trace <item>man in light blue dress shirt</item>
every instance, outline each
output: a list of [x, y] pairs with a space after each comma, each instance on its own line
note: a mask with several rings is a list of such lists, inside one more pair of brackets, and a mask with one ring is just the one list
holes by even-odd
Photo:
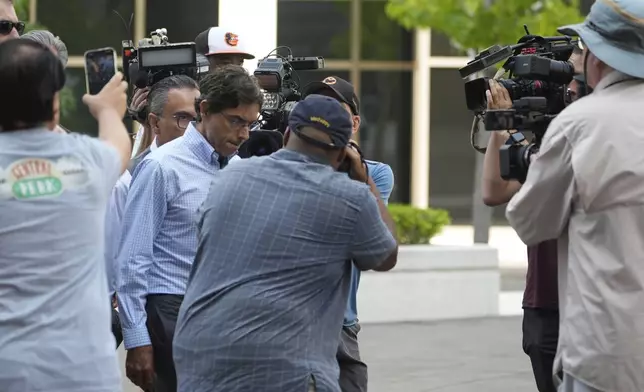
[[154, 388], [155, 392], [176, 391], [176, 378], [172, 355], [172, 342], [178, 311], [186, 289], [188, 277], [197, 248], [196, 213], [205, 199], [214, 173], [224, 167], [235, 154], [240, 144], [248, 138], [250, 129], [257, 121], [263, 97], [255, 79], [240, 66], [225, 66], [200, 81], [199, 120], [189, 125], [183, 136], [168, 143], [149, 154], [134, 171], [125, 209], [122, 231], [121, 248], [118, 259], [120, 269], [118, 299], [125, 347], [128, 351], [126, 363], [126, 372], [129, 379], [144, 390]]
[[[360, 271], [353, 263], [352, 265], [350, 289], [340, 342], [336, 356], [340, 369], [340, 386], [343, 392], [366, 392], [368, 380], [367, 365], [361, 360], [358, 342], [358, 334], [360, 330], [360, 325], [358, 321], [357, 304], [357, 294], [360, 278]], [[351, 134], [355, 135], [359, 129], [361, 123], [360, 112], [360, 103], [353, 85], [344, 79], [334, 76], [330, 76], [321, 81], [308, 84], [304, 89], [303, 96], [314, 94], [321, 94], [338, 100], [351, 117], [353, 126]], [[390, 166], [381, 162], [366, 160], [369, 176], [377, 188], [382, 202], [387, 204], [394, 186], [394, 175]]]
[[[121, 225], [131, 179], [135, 168], [147, 155], [158, 147], [182, 136], [189, 123], [196, 118], [195, 100], [200, 94], [196, 81], [185, 75], [174, 75], [161, 80], [152, 86], [149, 95], [148, 123], [155, 137], [151, 145], [138, 156], [131, 160], [129, 167], [121, 176], [113, 189], [108, 206], [106, 218], [106, 243], [105, 254], [109, 293], [112, 297], [116, 292], [118, 270], [116, 257], [120, 247], [121, 233]], [[122, 335], [117, 311], [113, 309], [113, 317], [112, 328], [118, 347], [122, 340]]]

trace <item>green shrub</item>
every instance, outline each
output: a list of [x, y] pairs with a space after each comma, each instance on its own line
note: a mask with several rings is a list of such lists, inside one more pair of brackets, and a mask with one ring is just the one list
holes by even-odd
[[429, 208], [427, 209], [417, 208], [409, 205], [397, 204], [389, 204], [389, 210], [396, 225], [398, 240], [401, 245], [412, 244], [428, 244], [431, 238], [440, 233], [444, 226], [450, 224], [451, 220], [449, 214], [446, 210]]

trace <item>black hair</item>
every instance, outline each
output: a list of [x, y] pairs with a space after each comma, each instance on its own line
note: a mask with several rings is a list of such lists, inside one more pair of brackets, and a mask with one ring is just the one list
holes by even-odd
[[161, 116], [168, 100], [168, 95], [170, 90], [181, 89], [200, 89], [196, 81], [188, 76], [184, 75], [174, 75], [165, 78], [152, 85], [147, 99], [148, 105], [147, 113], [152, 113]]
[[47, 47], [35, 41], [18, 39], [13, 39], [0, 43], [0, 108], [0, 132], [40, 127], [45, 122], [53, 120], [55, 111], [53, 107], [55, 95], [65, 86], [65, 74], [63, 66], [59, 58]]
[[263, 103], [263, 95], [255, 77], [250, 75], [243, 67], [236, 65], [227, 65], [218, 68], [203, 78], [199, 84], [201, 94], [201, 98], [197, 101], [197, 113], [200, 113], [199, 104], [202, 100], [207, 102], [207, 113], [218, 113], [226, 109], [236, 108], [241, 105], [246, 105], [257, 104], [261, 106]]

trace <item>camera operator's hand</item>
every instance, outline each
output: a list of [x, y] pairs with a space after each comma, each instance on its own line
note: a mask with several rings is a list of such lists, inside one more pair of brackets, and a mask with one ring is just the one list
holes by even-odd
[[354, 180], [366, 183], [368, 178], [367, 170], [360, 154], [356, 148], [352, 144], [348, 144], [346, 148], [346, 160], [349, 164], [349, 176]]
[[141, 109], [147, 105], [147, 99], [149, 92], [149, 86], [144, 88], [136, 88], [131, 101], [129, 108], [131, 112], [136, 112], [138, 113]]
[[127, 84], [123, 79], [122, 73], [117, 72], [98, 94], [94, 95], [87, 94], [83, 96], [83, 101], [88, 107], [93, 117], [98, 120], [103, 114], [110, 113], [118, 115], [118, 117], [122, 119], [125, 113], [127, 105], [127, 95], [126, 97]]
[[486, 91], [487, 105], [487, 109], [510, 109], [512, 106], [512, 101], [506, 88], [499, 83], [493, 79], [489, 79], [489, 90]]

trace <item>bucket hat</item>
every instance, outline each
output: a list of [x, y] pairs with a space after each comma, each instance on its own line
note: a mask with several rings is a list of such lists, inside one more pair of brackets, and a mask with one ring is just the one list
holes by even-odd
[[570, 36], [579, 36], [586, 47], [600, 60], [617, 71], [639, 78], [644, 78], [644, 0], [597, 0], [593, 5], [585, 21], [581, 23], [560, 27], [557, 32]]

